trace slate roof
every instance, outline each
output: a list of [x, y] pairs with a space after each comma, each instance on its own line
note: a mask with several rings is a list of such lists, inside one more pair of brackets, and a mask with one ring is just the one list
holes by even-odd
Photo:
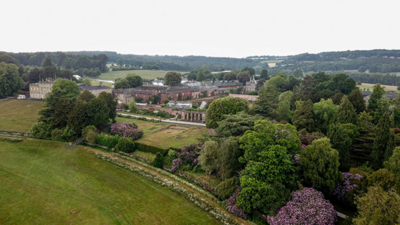
[[242, 84], [236, 81], [231, 80], [229, 81], [224, 80], [220, 81], [204, 81], [203, 83], [208, 86], [219, 86], [217, 87], [226, 86], [242, 86]]
[[89, 91], [94, 90], [101, 90], [112, 89], [112, 88], [105, 86], [92, 86], [80, 85], [80, 88], [82, 91], [87, 90]]

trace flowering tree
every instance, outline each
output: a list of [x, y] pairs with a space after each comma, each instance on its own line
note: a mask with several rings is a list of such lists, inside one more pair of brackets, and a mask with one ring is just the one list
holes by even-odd
[[352, 182], [355, 179], [360, 180], [363, 176], [359, 174], [356, 174], [354, 175], [350, 173], [343, 173], [344, 179], [343, 181], [339, 183], [335, 189], [333, 190], [332, 195], [336, 197], [339, 201], [346, 203], [347, 203], [347, 201], [346, 194], [352, 189], [358, 186]]
[[137, 126], [133, 123], [116, 123], [111, 125], [111, 134], [116, 135], [118, 135], [122, 137], [132, 138], [133, 141], [138, 139], [142, 137], [143, 136], [143, 132], [142, 131], [137, 129]]
[[179, 168], [182, 163], [182, 160], [180, 159], [174, 159], [172, 162], [173, 165], [172, 166], [170, 171], [172, 172], [176, 172]]
[[324, 199], [324, 197], [322, 193], [312, 188], [303, 188], [305, 189], [293, 192], [292, 200], [288, 202], [285, 206], [280, 209], [276, 217], [268, 216], [267, 219], [268, 223], [272, 225], [289, 224], [297, 225], [308, 224], [322, 224], [333, 225], [336, 221], [336, 212], [333, 206], [329, 201]]
[[196, 144], [192, 144], [187, 146], [183, 146], [181, 150], [181, 152], [177, 153], [178, 158], [185, 162], [185, 163], [194, 164], [196, 165], [198, 160], [197, 160], [199, 156], [200, 150], [201, 145], [197, 143]]

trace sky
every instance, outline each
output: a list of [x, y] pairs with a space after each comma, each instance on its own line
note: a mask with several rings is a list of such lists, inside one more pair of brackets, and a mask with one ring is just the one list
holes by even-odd
[[230, 0], [203, 0], [199, 1], [173, 0], [90, 1], [86, 0], [53, 1], [47, 0], [15, 0], [2, 2], [0, 17], [1, 24], [0, 43], [0, 51], [15, 52], [59, 51], [113, 51], [124, 54], [169, 55], [195, 55], [239, 58], [256, 55], [293, 55], [307, 52], [314, 53], [329, 51], [385, 49], [400, 49], [400, 1], [396, 0], [334, 0], [248, 0], [244, 1]]

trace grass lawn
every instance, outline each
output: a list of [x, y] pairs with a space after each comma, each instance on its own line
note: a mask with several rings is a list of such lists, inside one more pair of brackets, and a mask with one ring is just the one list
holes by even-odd
[[[373, 86], [376, 84], [362, 83], [362, 85], [357, 85], [361, 90], [362, 92], [364, 89], [365, 88], [367, 90], [373, 91]], [[397, 87], [397, 86], [386, 85], [382, 85], [384, 88], [385, 86], [385, 91], [394, 91], [398, 92]]]
[[[166, 149], [170, 147], [175, 147], [179, 148], [183, 146], [198, 142], [197, 138], [202, 138], [204, 134], [208, 133], [206, 127], [183, 125], [177, 125], [169, 123], [156, 123], [126, 118], [117, 117], [117, 122], [133, 122], [138, 125], [138, 129], [142, 130], [144, 134], [142, 138], [137, 141], [137, 142], [159, 147]], [[160, 131], [159, 130], [166, 127], [172, 125], [179, 126], [174, 128]]]
[[0, 202], [1, 206], [0, 215], [1, 224], [219, 224], [211, 216], [178, 194], [167, 189], [134, 173], [97, 159], [86, 147], [80, 146], [73, 149], [65, 149], [66, 143], [25, 138], [23, 142], [16, 143], [0, 142]]
[[[123, 71], [115, 71], [103, 73], [99, 76], [99, 79], [107, 80], [111, 80], [113, 81], [118, 78], [124, 78], [129, 74], [135, 74], [140, 76], [144, 79], [154, 79], [158, 77], [164, 77], [165, 75], [168, 71], [158, 70], [127, 70]], [[179, 72], [182, 74], [187, 73], [185, 72]]]
[[17, 100], [12, 100], [4, 101], [0, 101], [0, 117], [0, 130], [24, 132], [28, 132], [31, 127], [33, 123], [35, 123], [39, 117], [38, 112], [43, 108], [44, 102], [35, 101]]
[[[91, 80], [91, 85], [94, 86], [99, 86], [100, 85], [100, 81], [95, 80]], [[113, 84], [112, 83], [102, 82], [104, 86], [110, 87], [110, 89]]]

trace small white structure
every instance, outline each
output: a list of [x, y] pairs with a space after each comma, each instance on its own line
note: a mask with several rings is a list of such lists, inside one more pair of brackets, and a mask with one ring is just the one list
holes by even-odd
[[22, 100], [22, 99], [26, 99], [26, 96], [24, 95], [18, 95], [17, 99]]
[[207, 102], [206, 101], [202, 101], [201, 105], [200, 105], [199, 109], [204, 109], [207, 104]]
[[82, 78], [81, 77], [80, 75], [73, 75], [74, 78], [78, 80]]
[[188, 102], [190, 103], [182, 103], [168, 102], [167, 105], [169, 107], [173, 107], [184, 108], [184, 109], [188, 108], [192, 108], [192, 103]]

